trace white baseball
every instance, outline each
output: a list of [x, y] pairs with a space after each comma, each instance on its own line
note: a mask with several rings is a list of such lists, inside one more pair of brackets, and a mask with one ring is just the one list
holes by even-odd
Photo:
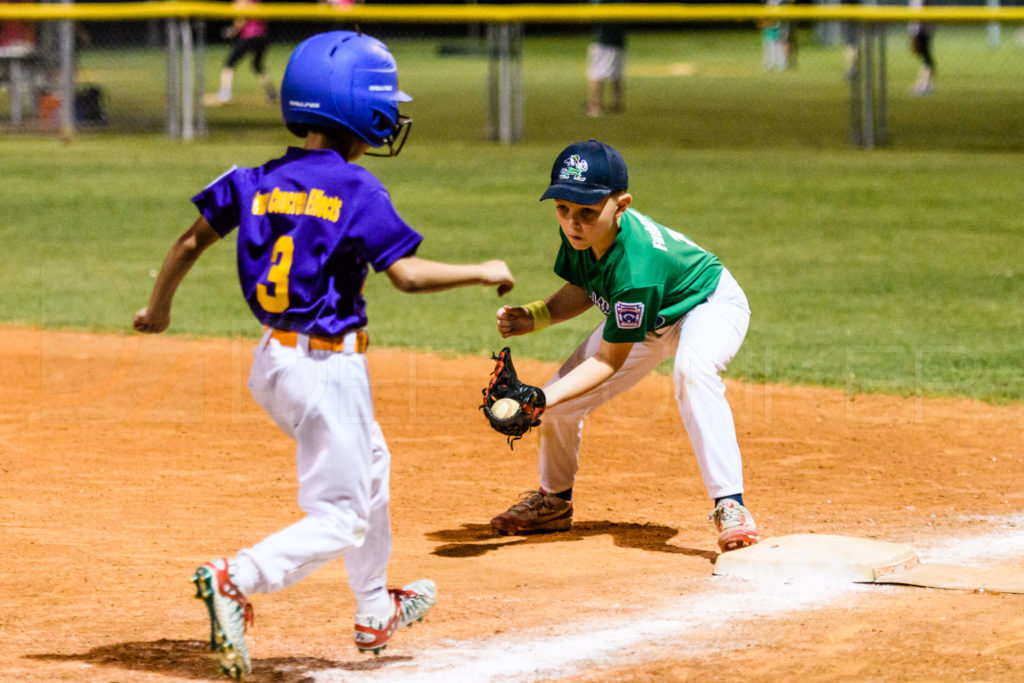
[[502, 420], [512, 417], [520, 408], [518, 402], [510, 398], [504, 398], [498, 400], [492, 405], [490, 409], [493, 415]]

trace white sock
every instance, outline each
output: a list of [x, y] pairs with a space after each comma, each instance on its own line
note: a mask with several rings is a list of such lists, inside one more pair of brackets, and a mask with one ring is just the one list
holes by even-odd
[[357, 614], [365, 616], [372, 616], [382, 620], [390, 618], [394, 609], [394, 601], [387, 589], [382, 587], [363, 593], [357, 594]]
[[248, 595], [254, 591], [260, 582], [260, 575], [258, 570], [252, 561], [247, 557], [243, 555], [239, 555], [230, 561], [230, 572], [232, 580], [238, 588], [243, 594]]

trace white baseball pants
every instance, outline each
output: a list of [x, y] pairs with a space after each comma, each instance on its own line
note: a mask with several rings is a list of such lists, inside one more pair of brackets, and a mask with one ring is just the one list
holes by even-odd
[[[725, 395], [725, 386], [719, 375], [739, 350], [749, 325], [750, 311], [746, 296], [731, 274], [724, 269], [718, 287], [707, 299], [674, 324], [649, 335], [644, 342], [635, 344], [621, 369], [595, 389], [555, 406], [544, 413], [540, 428], [539, 461], [540, 483], [543, 490], [554, 493], [572, 488], [577, 470], [584, 418], [595, 408], [633, 386], [662, 362], [674, 355], [673, 377], [679, 412], [693, 447], [708, 495], [713, 499], [743, 492], [742, 464], [732, 413]], [[548, 384], [565, 375], [599, 349], [604, 326], [603, 322], [567, 360]]]
[[344, 556], [349, 584], [358, 597], [386, 588], [386, 572], [392, 541], [388, 506], [390, 455], [374, 415], [365, 354], [309, 350], [307, 336], [300, 335], [297, 347], [282, 346], [267, 333], [256, 349], [248, 385], [256, 401], [297, 444], [298, 502], [306, 517], [239, 552], [239, 560], [251, 562], [260, 575], [253, 585], [239, 586], [245, 592], [273, 592], [297, 582], [331, 560]]

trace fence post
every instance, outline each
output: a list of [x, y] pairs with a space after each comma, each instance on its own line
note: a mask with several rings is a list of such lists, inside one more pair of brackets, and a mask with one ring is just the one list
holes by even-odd
[[874, 37], [874, 25], [864, 25], [862, 49], [863, 57], [863, 90], [861, 95], [862, 115], [862, 147], [866, 149], [872, 149], [875, 145], [874, 106], [874, 61], [873, 57]]
[[866, 25], [862, 22], [857, 22], [852, 29], [855, 33], [856, 53], [849, 67], [850, 99], [850, 107], [849, 111], [850, 121], [850, 143], [855, 146], [863, 146], [863, 132], [861, 116], [861, 81], [863, 77], [863, 36]]
[[868, 150], [887, 143], [887, 60], [886, 45], [887, 25], [874, 23], [858, 22], [857, 54], [850, 77], [850, 115], [851, 119], [850, 138], [852, 144]]
[[[839, 44], [841, 37], [841, 24], [836, 21], [819, 21], [814, 23], [813, 34], [817, 43], [824, 46], [833, 46]], [[840, 5], [840, 0], [815, 0], [815, 4], [822, 6], [836, 6]]]
[[166, 23], [167, 45], [167, 91], [166, 114], [166, 129], [167, 135], [173, 138], [179, 137], [181, 133], [181, 124], [178, 106], [178, 95], [180, 91], [179, 78], [180, 72], [179, 67], [180, 57], [179, 36], [176, 30], [176, 19], [168, 18]]
[[[74, 107], [75, 89], [75, 61], [74, 57], [75, 45], [75, 22], [71, 20], [62, 20], [60, 24], [59, 32], [60, 76], [60, 92], [59, 125], [60, 137], [67, 139], [73, 136], [75, 131]], [[71, 4], [72, 0], [61, 0], [65, 4]]]
[[206, 24], [205, 19], [196, 19], [195, 50], [196, 70], [195, 84], [196, 100], [196, 135], [204, 138], [208, 132], [205, 106], [202, 99], [205, 91], [205, 72], [206, 42], [205, 38]]
[[522, 32], [522, 24], [490, 24], [487, 29], [489, 62], [488, 67], [488, 87], [489, 97], [488, 120], [488, 138], [507, 144], [520, 141], [523, 136], [523, 106], [524, 94], [522, 80], [521, 48]]
[[876, 127], [877, 131], [876, 140], [877, 144], [883, 146], [887, 144], [887, 57], [886, 45], [888, 32], [888, 24], [881, 23], [876, 26], [878, 47], [878, 65], [877, 112]]
[[182, 139], [191, 140], [195, 138], [195, 127], [194, 106], [195, 102], [194, 56], [191, 19], [183, 18], [178, 21], [182, 45], [182, 54], [181, 103]]
[[[987, 34], [989, 47], [995, 49], [999, 47], [1001, 42], [1001, 26], [999, 22], [990, 22], [987, 26]], [[1000, 7], [1000, 0], [986, 0], [986, 6], [991, 9], [996, 10]]]

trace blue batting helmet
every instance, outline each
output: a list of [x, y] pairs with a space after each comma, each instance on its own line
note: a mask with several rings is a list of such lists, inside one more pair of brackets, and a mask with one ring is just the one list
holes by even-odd
[[381, 41], [366, 35], [349, 31], [334, 31], [315, 35], [302, 42], [291, 55], [281, 86], [281, 104], [285, 123], [330, 127], [342, 126], [350, 130], [372, 146], [379, 147], [393, 141], [400, 127], [398, 103], [411, 101], [411, 97], [398, 89], [396, 62], [388, 49]]

